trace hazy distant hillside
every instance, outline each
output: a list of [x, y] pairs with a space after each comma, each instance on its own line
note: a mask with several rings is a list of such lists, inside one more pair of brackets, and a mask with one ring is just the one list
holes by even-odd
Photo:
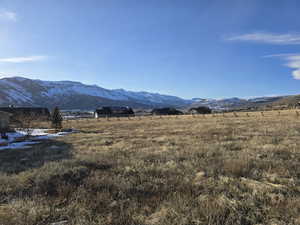
[[107, 105], [127, 106], [136, 107], [147, 108], [165, 106], [186, 106], [192, 103], [192, 101], [173, 96], [144, 92], [134, 92], [121, 89], [113, 90], [105, 89], [95, 85], [86, 85], [79, 82], [65, 81], [56, 81], [58, 82], [49, 81], [33, 80], [19, 77], [18, 77], [0, 79], [0, 104], [1, 106], [12, 104], [19, 106], [44, 106], [49, 107], [58, 106], [67, 109], [93, 109], [96, 107]]
[[292, 96], [286, 96], [281, 98], [276, 101], [275, 101], [270, 104], [269, 105], [273, 107], [280, 106], [293, 106], [297, 105], [300, 101], [300, 95], [294, 95]]
[[244, 109], [258, 107], [262, 107], [268, 104], [278, 101], [283, 98], [285, 97], [283, 96], [278, 96], [276, 97], [263, 97], [247, 99], [236, 98], [218, 99], [194, 99], [194, 102], [192, 103], [192, 107], [202, 106], [206, 106], [216, 110], [237, 109]]

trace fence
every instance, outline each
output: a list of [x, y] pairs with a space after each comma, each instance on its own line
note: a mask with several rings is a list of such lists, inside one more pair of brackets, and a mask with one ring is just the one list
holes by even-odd
[[94, 118], [95, 117], [73, 118], [65, 118], [64, 120], [67, 122], [73, 120], [84, 120], [89, 121], [93, 120], [100, 121], [121, 121], [142, 120], [146, 119], [153, 120], [167, 119], [190, 118], [240, 118], [263, 117], [271, 117], [269, 116], [276, 117], [292, 116], [300, 117], [300, 112], [293, 110], [284, 110], [280, 111], [273, 111], [239, 112], [230, 112], [222, 113], [200, 114], [193, 114], [171, 115], [132, 115], [132, 114], [116, 116], [110, 116], [108, 115], [104, 117]]

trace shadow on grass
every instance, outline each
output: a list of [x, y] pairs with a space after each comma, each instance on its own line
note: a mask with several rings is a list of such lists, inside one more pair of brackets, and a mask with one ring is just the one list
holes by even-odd
[[28, 148], [20, 149], [11, 149], [0, 151], [0, 173], [15, 174], [31, 169], [36, 168], [42, 167], [45, 163], [53, 161], [58, 161], [66, 159], [70, 159], [72, 156], [71, 152], [72, 148], [72, 145], [64, 142], [53, 139], [47, 139], [49, 140], [44, 140], [40, 143], [32, 146]]

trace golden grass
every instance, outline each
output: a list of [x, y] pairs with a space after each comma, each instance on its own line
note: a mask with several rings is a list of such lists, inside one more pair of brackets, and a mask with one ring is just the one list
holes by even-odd
[[26, 150], [0, 151], [0, 225], [23, 224], [48, 224], [59, 221], [65, 221], [69, 224], [79, 225], [114, 224], [126, 225], [137, 224], [187, 225], [200, 224], [300, 224], [300, 157], [299, 150], [300, 120], [294, 111], [269, 112], [259, 113], [234, 113], [201, 116], [155, 117], [111, 119], [88, 119], [64, 122], [65, 127], [72, 127], [81, 131], [55, 140], [50, 140]]

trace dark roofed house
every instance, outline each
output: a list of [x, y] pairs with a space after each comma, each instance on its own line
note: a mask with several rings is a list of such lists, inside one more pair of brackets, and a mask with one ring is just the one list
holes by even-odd
[[184, 113], [174, 108], [170, 108], [166, 107], [167, 108], [156, 108], [151, 111], [152, 114], [155, 115], [181, 115]]
[[134, 116], [134, 111], [129, 107], [123, 107], [116, 106], [112, 107], [103, 107], [95, 110], [94, 115], [95, 118], [104, 117], [108, 117], [106, 116], [112, 117], [129, 116]]
[[212, 112], [212, 110], [208, 107], [204, 106], [200, 106], [198, 107], [190, 108], [189, 111], [190, 113], [195, 114], [211, 114]]
[[50, 117], [50, 113], [48, 109], [47, 108], [35, 107], [15, 107], [9, 106], [11, 107], [0, 107], [0, 111], [4, 112], [9, 113], [11, 114], [11, 118], [12, 120], [16, 120], [23, 117], [31, 117], [35, 120], [48, 120]]

